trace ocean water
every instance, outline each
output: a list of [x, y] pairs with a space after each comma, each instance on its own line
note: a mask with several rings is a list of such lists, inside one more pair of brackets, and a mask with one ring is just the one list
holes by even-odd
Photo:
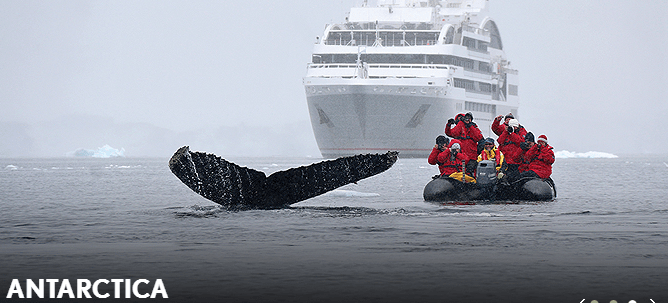
[[[191, 191], [169, 172], [168, 159], [113, 158], [109, 159], [0, 159], [0, 301], [31, 301], [6, 298], [12, 280], [41, 279], [133, 279], [162, 280], [170, 299], [148, 301], [192, 302], [594, 302], [668, 302], [668, 156], [625, 156], [611, 159], [556, 159], [553, 176], [559, 195], [553, 202], [488, 205], [441, 205], [422, 201], [422, 188], [439, 169], [426, 163], [426, 159], [401, 159], [387, 172], [281, 210], [228, 212]], [[233, 162], [269, 173], [321, 160], [306, 158], [228, 158]], [[109, 299], [104, 301], [144, 301], [148, 299]]]

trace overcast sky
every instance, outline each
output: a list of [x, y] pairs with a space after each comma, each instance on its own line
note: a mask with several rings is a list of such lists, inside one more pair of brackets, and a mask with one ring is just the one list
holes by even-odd
[[[362, 0], [222, 1], [121, 1], [50, 1], [0, 0], [0, 128], [0, 156], [14, 156], [29, 149], [28, 156], [59, 156], [78, 148], [95, 148], [106, 144], [125, 149], [131, 155], [168, 155], [181, 145], [202, 145], [211, 152], [247, 155], [269, 155], [320, 156], [311, 131], [302, 81], [316, 36], [321, 36], [326, 23], [343, 21], [350, 6], [362, 4]], [[668, 118], [668, 0], [580, 1], [490, 0], [490, 11], [500, 30], [506, 54], [520, 74], [520, 122], [536, 134], [545, 133], [556, 150], [597, 151], [616, 153], [666, 153], [668, 142], [665, 138]], [[202, 136], [201, 129], [215, 130], [218, 135]], [[243, 138], [221, 133], [241, 131]], [[275, 152], [276, 142], [284, 142]]]

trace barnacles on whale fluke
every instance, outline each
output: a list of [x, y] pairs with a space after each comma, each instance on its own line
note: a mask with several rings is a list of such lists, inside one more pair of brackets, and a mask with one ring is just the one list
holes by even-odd
[[347, 184], [356, 182], [388, 170], [397, 160], [398, 152], [388, 152], [384, 154], [364, 154], [338, 158], [277, 172], [267, 176], [263, 172], [240, 166], [212, 154], [190, 151], [188, 146], [184, 146], [176, 151], [169, 162], [170, 169], [181, 181], [194, 191], [202, 196], [231, 210], [262, 209], [271, 209], [284, 208], [290, 205], [325, 193]]

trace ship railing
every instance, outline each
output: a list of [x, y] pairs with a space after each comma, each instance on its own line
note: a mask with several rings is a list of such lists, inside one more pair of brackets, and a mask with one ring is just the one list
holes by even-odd
[[490, 32], [487, 30], [483, 28], [483, 29], [476, 27], [464, 24], [461, 28], [465, 31], [489, 37], [490, 36]]
[[395, 47], [426, 46], [439, 44], [438, 39], [441, 31], [427, 30], [416, 30], [388, 29], [382, 29], [378, 30], [330, 30], [326, 38], [322, 40], [325, 45], [343, 46], [372, 46]]
[[[390, 64], [381, 64], [369, 63], [368, 66], [370, 68], [388, 68], [411, 69], [451, 69], [456, 70], [458, 67], [450, 65], [434, 64], [398, 64], [394, 63]], [[356, 68], [356, 64], [327, 63], [308, 63], [306, 67], [310, 69], [315, 68]]]
[[503, 68], [503, 70], [502, 71], [508, 74], [517, 75], [518, 75], [518, 70], [507, 68]]
[[[454, 65], [444, 64], [414, 64], [382, 63], [368, 63], [368, 69], [418, 69], [422, 70], [426, 69], [443, 70], [447, 70], [449, 69], [453, 71], [460, 70], [464, 71], [466, 73], [471, 73], [470, 76], [475, 77], [479, 77], [483, 75], [490, 77], [494, 74], [490, 71], [482, 70], [475, 70], [471, 67], [462, 67]], [[344, 63], [307, 63], [307, 69], [355, 69], [357, 64]], [[517, 75], [517, 70], [504, 69], [504, 72]]]
[[[417, 39], [411, 40], [393, 39], [391, 40], [386, 40], [382, 42], [382, 47], [400, 47], [423, 46], [433, 46], [439, 44], [438, 40], [428, 39], [419, 40]], [[351, 39], [345, 40], [329, 40], [325, 41], [325, 45], [342, 46], [376, 46], [378, 40], [369, 40], [363, 41], [349, 40]], [[451, 43], [443, 43], [446, 44], [453, 44]]]

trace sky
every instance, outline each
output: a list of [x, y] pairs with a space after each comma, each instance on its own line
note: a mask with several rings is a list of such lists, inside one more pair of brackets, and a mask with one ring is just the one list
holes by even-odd
[[[320, 157], [310, 124], [302, 82], [316, 36], [321, 36], [326, 24], [343, 21], [350, 7], [362, 4], [362, 0], [225, 1], [117, 0], [52, 0], [46, 1], [0, 0], [0, 157], [59, 157], [80, 148], [95, 149], [106, 144], [126, 150], [126, 156], [169, 156], [181, 145], [222, 155]], [[554, 149], [578, 152], [596, 151], [614, 153], [668, 153], [668, 140], [664, 140], [668, 119], [668, 1], [599, 0], [581, 1], [490, 0], [490, 11], [499, 28], [506, 54], [520, 75], [520, 122], [535, 134], [545, 133]]]

